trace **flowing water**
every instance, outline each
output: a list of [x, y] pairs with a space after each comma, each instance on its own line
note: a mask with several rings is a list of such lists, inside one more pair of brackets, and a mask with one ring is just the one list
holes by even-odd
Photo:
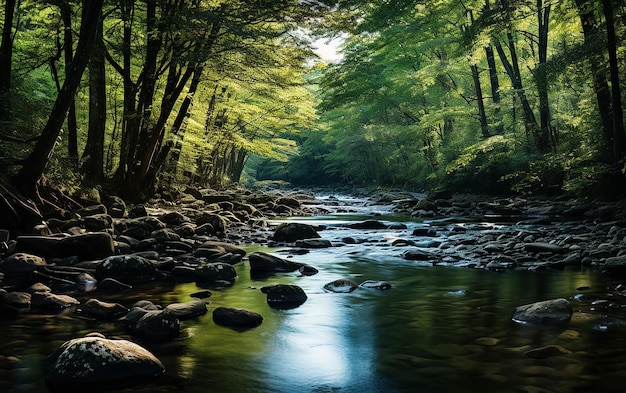
[[[589, 307], [579, 299], [604, 293], [608, 283], [594, 270], [577, 269], [549, 272], [508, 271], [501, 274], [479, 269], [435, 267], [404, 260], [381, 239], [399, 236], [397, 231], [358, 231], [336, 228], [320, 232], [323, 237], [365, 236], [372, 241], [360, 244], [314, 250], [307, 254], [290, 256], [278, 249], [250, 246], [249, 251], [266, 251], [317, 267], [321, 273], [307, 277], [292, 273], [252, 280], [247, 262], [237, 265], [238, 279], [233, 287], [212, 290], [208, 315], [183, 323], [183, 338], [167, 344], [140, 343], [160, 357], [166, 368], [166, 374], [147, 386], [141, 386], [131, 391], [196, 393], [217, 392], [443, 392], [623, 392], [622, 373], [626, 368], [626, 336], [619, 326], [599, 325], [587, 316]], [[20, 359], [20, 367], [0, 369], [0, 392], [46, 392], [43, 381], [44, 359], [66, 340], [94, 331], [131, 339], [120, 323], [86, 320], [68, 310], [57, 314], [26, 314], [0, 319], [0, 355], [14, 355]], [[518, 325], [510, 320], [515, 306], [558, 297], [569, 298], [576, 312], [567, 330], [554, 330]], [[191, 300], [190, 294], [200, 289], [194, 283], [138, 287], [133, 292], [111, 297], [98, 296], [99, 300], [114, 301], [130, 306], [134, 301], [147, 298], [164, 305]], [[274, 310], [268, 306], [259, 288], [276, 283], [291, 283], [301, 286], [309, 296], [307, 302], [293, 310]], [[251, 330], [236, 330], [216, 325], [211, 318], [212, 310], [220, 306], [243, 308], [263, 314], [263, 324]], [[339, 278], [348, 278], [358, 283], [365, 280], [383, 280], [392, 284], [392, 290], [380, 291], [360, 288], [349, 294], [328, 293], [323, 290], [324, 284]], [[526, 350], [557, 344], [571, 353], [540, 359], [524, 356]], [[348, 214], [306, 218], [306, 222], [331, 224], [363, 218], [360, 211]], [[391, 215], [381, 219], [395, 220]]]

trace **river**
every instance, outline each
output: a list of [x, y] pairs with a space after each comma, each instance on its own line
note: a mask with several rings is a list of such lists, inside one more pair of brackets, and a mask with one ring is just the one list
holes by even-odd
[[[148, 385], [129, 390], [136, 392], [222, 393], [237, 392], [482, 392], [623, 392], [622, 372], [626, 366], [626, 336], [623, 328], [599, 324], [589, 317], [591, 306], [582, 297], [604, 296], [608, 281], [595, 270], [577, 267], [558, 271], [529, 271], [519, 269], [496, 273], [483, 269], [454, 268], [404, 260], [388, 243], [375, 240], [402, 236], [408, 230], [355, 232], [338, 224], [372, 217], [372, 207], [362, 210], [353, 206], [348, 212], [299, 219], [314, 225], [328, 225], [321, 235], [334, 241], [347, 236], [368, 238], [360, 244], [314, 250], [302, 255], [289, 255], [285, 249], [248, 246], [248, 252], [263, 251], [315, 266], [321, 272], [313, 276], [300, 276], [297, 272], [256, 279], [250, 277], [248, 261], [237, 265], [238, 279], [232, 288], [212, 289], [208, 315], [183, 323], [183, 338], [167, 344], [142, 343], [164, 363], [167, 374]], [[45, 392], [43, 373], [45, 359], [65, 341], [95, 331], [132, 340], [120, 323], [91, 321], [68, 310], [61, 313], [40, 314], [28, 313], [0, 319], [0, 355], [16, 355], [21, 361], [21, 366], [13, 369], [8, 361], [0, 372], [0, 390], [8, 392]], [[576, 313], [567, 329], [555, 330], [515, 324], [510, 318], [516, 306], [560, 297], [569, 299]], [[199, 290], [195, 283], [137, 287], [130, 293], [98, 298], [130, 306], [136, 300], [148, 298], [163, 305], [191, 300], [190, 294]], [[309, 298], [301, 307], [288, 310], [276, 310], [269, 307], [259, 288], [276, 283], [290, 283], [302, 287]], [[220, 306], [243, 308], [261, 313], [265, 319], [259, 327], [242, 331], [216, 325], [211, 318], [212, 310]], [[390, 290], [382, 291], [361, 288], [346, 294], [325, 292], [323, 285], [338, 278], [348, 278], [358, 283], [365, 280], [385, 280], [393, 286]], [[542, 359], [525, 356], [526, 351], [554, 344], [568, 352]], [[422, 223], [396, 216], [382, 206], [375, 218], [391, 222], [401, 221], [409, 227]]]

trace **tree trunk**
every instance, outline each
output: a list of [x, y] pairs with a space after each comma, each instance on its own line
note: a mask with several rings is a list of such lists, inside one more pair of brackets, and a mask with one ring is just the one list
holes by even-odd
[[624, 127], [622, 104], [621, 99], [620, 82], [617, 55], [617, 48], [614, 17], [613, 12], [613, 5], [611, 0], [602, 0], [603, 10], [606, 22], [607, 36], [607, 47], [609, 55], [609, 62], [611, 82], [612, 109], [613, 127], [614, 134], [613, 141], [614, 163], [619, 166], [623, 165], [626, 151], [626, 137]]
[[0, 122], [11, 121], [12, 115], [11, 94], [10, 90], [11, 84], [13, 41], [13, 21], [16, 5], [16, 0], [6, 0], [5, 3], [3, 30], [0, 46]]
[[502, 134], [504, 133], [502, 121], [500, 117], [500, 104], [501, 100], [498, 74], [496, 66], [495, 58], [492, 46], [490, 45], [485, 48], [485, 52], [488, 66], [489, 70], [491, 90], [492, 97], [492, 101], [495, 105], [494, 116], [496, 120], [495, 131], [496, 134]]
[[84, 0], [78, 44], [74, 58], [69, 68], [71, 72], [66, 76], [63, 86], [56, 99], [47, 122], [32, 152], [22, 163], [22, 167], [17, 174], [13, 177], [12, 182], [25, 197], [40, 201], [37, 189], [37, 185], [51, 156], [65, 118], [70, 106], [74, 99], [74, 95], [79, 85], [84, 71], [90, 58], [92, 46], [96, 36], [96, 27], [100, 21], [100, 17], [103, 4], [103, 0]]
[[583, 29], [584, 42], [591, 52], [589, 56], [590, 69], [593, 80], [593, 84], [600, 117], [602, 124], [602, 133], [605, 145], [603, 156], [607, 157], [607, 162], [612, 162], [612, 153], [607, 151], [612, 145], [614, 135], [612, 114], [611, 109], [611, 95], [605, 73], [605, 68], [602, 64], [604, 60], [602, 55], [596, 52], [600, 38], [601, 31], [599, 27], [599, 22], [594, 14], [595, 2], [591, 2], [587, 0], [576, 0], [576, 4]]
[[[72, 72], [70, 68], [73, 57], [73, 39], [71, 15], [71, 9], [69, 3], [63, 0], [59, 4], [60, 13], [63, 21], [64, 33], [65, 74], [67, 75]], [[72, 101], [67, 116], [68, 140], [68, 155], [75, 164], [78, 164], [78, 149], [77, 134], [76, 111], [75, 101]]]
[[489, 132], [482, 90], [478, 68], [477, 64], [473, 64], [469, 67], [471, 67], [472, 74], [475, 90], [479, 113], [479, 117], [481, 128], [481, 134], [483, 138], [489, 137]]
[[104, 178], [103, 168], [104, 166], [104, 145], [106, 126], [106, 92], [105, 65], [103, 31], [102, 24], [99, 24], [97, 31], [97, 36], [94, 43], [91, 58], [89, 64], [89, 124], [87, 142], [82, 156], [83, 162], [82, 169], [89, 179], [95, 182], [101, 182]]
[[534, 114], [526, 96], [521, 80], [521, 76], [519, 72], [519, 66], [517, 61], [517, 57], [512, 37], [509, 32], [509, 47], [511, 54], [511, 61], [509, 61], [500, 43], [496, 39], [495, 46], [497, 51], [503, 65], [521, 102], [524, 115], [524, 121], [526, 132], [534, 138], [535, 144], [538, 150], [543, 153], [549, 150], [549, 146], [543, 146], [539, 145], [540, 138], [539, 135], [539, 128]]
[[[540, 127], [539, 132], [539, 140], [536, 141], [540, 147], [540, 151], [546, 151], [551, 145], [553, 150], [557, 143], [557, 136], [555, 135], [551, 126], [551, 117], [550, 112], [546, 63], [547, 63], [548, 34], [549, 30], [549, 18], [551, 6], [547, 4], [544, 8], [543, 0], [537, 0], [538, 38], [538, 57], [539, 61], [535, 76], [539, 100]], [[545, 149], [541, 150], [542, 145]]]

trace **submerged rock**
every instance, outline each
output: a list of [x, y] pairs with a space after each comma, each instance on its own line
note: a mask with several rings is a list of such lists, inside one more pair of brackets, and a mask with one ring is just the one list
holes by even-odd
[[516, 323], [525, 324], [538, 325], [548, 327], [563, 327], [568, 325], [573, 314], [573, 310], [569, 302], [565, 299], [561, 298], [562, 299], [547, 300], [517, 307], [512, 318]]
[[259, 314], [255, 312], [243, 309], [230, 308], [226, 307], [217, 307], [213, 313], [213, 319], [216, 324], [230, 327], [249, 328], [253, 328], [258, 326], [263, 322], [263, 317]]
[[125, 307], [118, 303], [114, 303], [104, 302], [97, 299], [89, 299], [78, 311], [82, 314], [89, 317], [92, 317], [98, 320], [112, 320], [123, 316], [128, 313], [129, 310]]
[[165, 371], [163, 364], [152, 353], [140, 346], [127, 340], [115, 340], [107, 339], [100, 335], [95, 335], [66, 341], [51, 357], [52, 365], [45, 377], [46, 384], [53, 390], [60, 391], [95, 388], [100, 389], [104, 385], [108, 387], [126, 387], [161, 376]]
[[331, 292], [340, 293], [349, 293], [354, 291], [359, 286], [354, 282], [350, 280], [346, 279], [339, 279], [332, 282], [328, 283], [324, 285], [324, 289]]
[[368, 289], [373, 289], [380, 290], [382, 291], [391, 289], [391, 284], [385, 281], [379, 281], [367, 280], [362, 282], [359, 286], [360, 287]]

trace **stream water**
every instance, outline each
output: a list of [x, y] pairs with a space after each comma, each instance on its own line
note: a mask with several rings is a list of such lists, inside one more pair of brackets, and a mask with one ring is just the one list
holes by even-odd
[[[312, 250], [307, 254], [290, 256], [282, 250], [250, 246], [248, 251], [266, 251], [317, 267], [321, 273], [307, 277], [292, 273], [257, 279], [251, 279], [247, 262], [237, 265], [238, 279], [233, 287], [212, 290], [208, 315], [183, 323], [183, 338], [167, 344], [140, 343], [158, 356], [166, 367], [166, 374], [154, 382], [131, 391], [196, 393], [217, 392], [521, 392], [624, 392], [623, 372], [626, 368], [626, 336], [623, 329], [598, 325], [586, 316], [589, 309], [577, 299], [605, 292], [608, 283], [594, 270], [581, 269], [535, 272], [516, 270], [499, 273], [478, 269], [436, 267], [405, 260], [383, 242], [369, 241], [358, 245]], [[0, 392], [46, 392], [43, 381], [44, 359], [65, 341], [93, 331], [131, 339], [120, 323], [106, 323], [83, 319], [68, 309], [62, 313], [45, 315], [30, 313], [0, 319], [0, 355], [15, 355], [22, 361], [20, 367], [0, 369]], [[553, 330], [518, 325], [510, 320], [515, 306], [558, 297], [569, 298], [576, 312], [567, 330]], [[122, 295], [97, 298], [130, 306], [134, 301], [147, 298], [164, 305], [191, 300], [190, 294], [199, 290], [195, 283], [166, 286], [143, 286]], [[304, 218], [310, 224], [331, 224], [321, 235], [334, 240], [345, 236], [366, 237], [372, 240], [400, 236], [398, 231], [354, 231], [332, 226], [338, 223], [370, 217], [371, 212], [352, 209], [350, 213]], [[291, 283], [302, 287], [308, 295], [308, 301], [296, 309], [274, 310], [268, 306], [259, 288], [276, 283]], [[240, 331], [216, 325], [210, 314], [218, 306], [244, 308], [263, 314], [263, 324], [254, 329]], [[348, 278], [358, 283], [367, 279], [388, 281], [394, 287], [386, 292], [359, 288], [350, 294], [327, 293], [323, 289], [324, 284], [339, 278]], [[541, 359], [524, 356], [526, 350], [557, 344], [570, 353]], [[381, 210], [378, 218], [389, 221], [402, 220], [411, 228], [412, 222]]]

